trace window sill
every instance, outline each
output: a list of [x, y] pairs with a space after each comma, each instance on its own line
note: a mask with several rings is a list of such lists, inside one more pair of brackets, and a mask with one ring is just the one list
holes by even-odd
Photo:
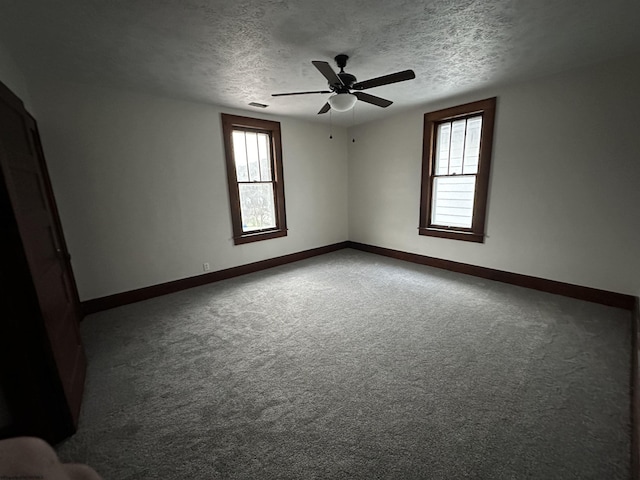
[[234, 244], [237, 245], [255, 242], [275, 238], [282, 237], [287, 235], [287, 230], [279, 229], [277, 230], [273, 230], [242, 234], [243, 235], [234, 238]]
[[484, 236], [485, 235], [466, 231], [459, 231], [443, 229], [439, 229], [431, 227], [427, 228], [422, 227], [418, 229], [420, 235], [466, 241], [480, 243], [484, 243]]

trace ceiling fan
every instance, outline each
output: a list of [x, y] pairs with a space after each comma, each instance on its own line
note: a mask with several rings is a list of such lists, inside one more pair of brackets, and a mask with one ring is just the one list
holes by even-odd
[[331, 109], [341, 112], [350, 110], [358, 100], [385, 108], [394, 102], [360, 91], [371, 88], [413, 79], [415, 78], [414, 70], [407, 70], [359, 82], [354, 75], [344, 72], [348, 58], [347, 54], [340, 54], [335, 57], [336, 64], [341, 71], [337, 74], [327, 61], [312, 61], [312, 63], [328, 81], [329, 90], [272, 94], [272, 96], [279, 96], [334, 93], [317, 114], [324, 114]]

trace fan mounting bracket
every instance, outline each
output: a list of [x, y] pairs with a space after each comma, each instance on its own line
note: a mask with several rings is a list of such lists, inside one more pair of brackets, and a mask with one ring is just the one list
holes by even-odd
[[334, 57], [334, 58], [338, 67], [342, 71], [346, 66], [349, 56], [345, 54], [339, 54]]

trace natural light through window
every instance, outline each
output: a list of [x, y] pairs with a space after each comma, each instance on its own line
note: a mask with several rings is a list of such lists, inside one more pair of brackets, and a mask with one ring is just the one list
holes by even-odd
[[475, 242], [484, 243], [491, 156], [496, 104], [496, 97], [426, 113], [424, 118], [422, 177], [420, 204], [420, 222], [418, 231], [420, 235]]
[[272, 175], [269, 134], [237, 130], [233, 130], [233, 148], [239, 192], [243, 232], [249, 232], [259, 230], [275, 228], [276, 224], [275, 217], [274, 190]]
[[283, 173], [281, 131], [280, 122], [226, 114], [221, 114], [223, 130], [233, 236], [233, 241], [237, 245], [287, 236]]
[[437, 128], [437, 138], [433, 192], [432, 224], [436, 225], [467, 228], [471, 228], [472, 224], [476, 177], [478, 169], [480, 138], [482, 123], [482, 116], [475, 116], [470, 118], [440, 123]]

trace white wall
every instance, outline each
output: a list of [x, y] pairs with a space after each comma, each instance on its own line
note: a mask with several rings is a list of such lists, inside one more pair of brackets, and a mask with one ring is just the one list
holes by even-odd
[[25, 108], [33, 114], [31, 99], [24, 76], [7, 49], [0, 43], [0, 81], [6, 85], [9, 89], [23, 101]]
[[[634, 295], [640, 293], [640, 217], [635, 210], [640, 204], [640, 141], [635, 113], [640, 105], [640, 59], [634, 57], [516, 85], [487, 90], [425, 106], [388, 119], [353, 128], [348, 134], [337, 128], [331, 141], [324, 126], [282, 118], [289, 237], [240, 246], [232, 243], [220, 121], [220, 111], [271, 118], [258, 112], [239, 112], [212, 106], [125, 92], [72, 85], [45, 86], [29, 84], [81, 296], [85, 300], [199, 274], [205, 260], [216, 270], [345, 240], [351, 240], [446, 259]], [[487, 222], [488, 237], [483, 245], [418, 235], [423, 113], [495, 95], [499, 98]]]
[[[514, 86], [480, 92], [425, 106], [385, 120], [353, 128], [349, 133], [357, 142], [349, 145], [349, 238], [353, 241], [576, 284], [636, 295], [640, 292], [640, 126], [638, 119], [640, 108], [640, 58], [632, 57]], [[418, 235], [423, 113], [489, 97], [498, 97], [487, 223], [487, 237], [484, 245]]]
[[281, 122], [288, 236], [239, 246], [233, 244], [220, 116], [221, 112], [275, 119], [255, 112], [235, 111], [212, 106], [132, 93], [74, 85], [29, 85], [38, 113], [37, 118], [81, 300], [85, 300], [202, 274], [202, 262], [209, 262], [214, 271], [347, 240], [347, 163], [346, 130], [334, 129], [334, 140], [329, 140], [327, 128], [295, 120], [274, 118]]

